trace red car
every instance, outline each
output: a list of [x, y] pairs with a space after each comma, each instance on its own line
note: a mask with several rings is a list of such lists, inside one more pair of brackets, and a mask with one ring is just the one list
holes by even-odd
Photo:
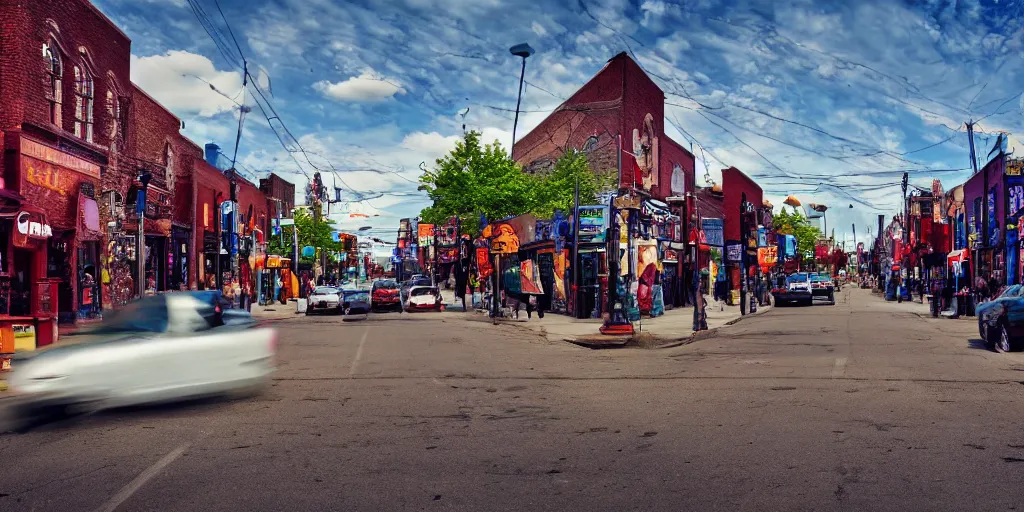
[[371, 310], [375, 311], [385, 309], [402, 309], [399, 286], [395, 280], [379, 280], [374, 282], [371, 288]]

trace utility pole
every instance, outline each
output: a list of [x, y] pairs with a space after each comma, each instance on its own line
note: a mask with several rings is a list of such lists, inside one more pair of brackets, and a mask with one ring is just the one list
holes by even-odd
[[152, 176], [150, 171], [143, 169], [138, 177], [141, 187], [138, 193], [136, 201], [136, 211], [138, 219], [138, 237], [136, 241], [136, 257], [138, 266], [137, 291], [140, 298], [144, 297], [146, 286], [145, 266], [146, 262], [145, 232], [144, 223], [148, 186]]
[[[988, 240], [988, 196], [989, 192], [988, 175], [987, 166], [984, 170], [983, 183], [983, 200], [981, 229], [976, 234], [975, 247], [970, 248], [984, 247]], [[972, 168], [974, 174], [978, 173], [978, 165], [976, 151], [973, 134], [974, 124], [973, 120], [966, 122]], [[971, 263], [973, 277], [977, 279], [979, 268], [979, 253], [974, 251], [972, 265]]]

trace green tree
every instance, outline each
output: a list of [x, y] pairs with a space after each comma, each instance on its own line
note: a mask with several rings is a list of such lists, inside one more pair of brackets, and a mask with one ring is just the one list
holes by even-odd
[[577, 179], [579, 184], [580, 204], [584, 205], [596, 202], [598, 193], [602, 191], [602, 179], [592, 172], [586, 154], [571, 149], [557, 160], [551, 172], [545, 175], [533, 177], [537, 181], [536, 192], [537, 203], [531, 211], [540, 218], [551, 218], [555, 209], [567, 212], [572, 211], [575, 199], [575, 190]]
[[482, 213], [489, 219], [503, 218], [531, 211], [536, 202], [536, 183], [532, 176], [523, 173], [519, 165], [513, 161], [499, 143], [481, 145], [480, 133], [471, 131], [445, 156], [436, 160], [434, 170], [426, 172], [420, 179], [421, 183], [420, 189], [427, 192], [433, 203], [421, 212], [420, 221], [425, 223], [442, 224], [455, 215], [460, 218], [463, 232], [474, 234], [480, 231], [479, 217]]
[[[343, 251], [342, 243], [333, 241], [332, 234], [334, 221], [328, 220], [315, 221], [311, 213], [305, 209], [298, 209], [295, 213], [294, 220], [298, 230], [298, 239], [300, 251], [302, 247], [309, 246], [328, 251]], [[282, 236], [272, 236], [268, 242], [268, 251], [272, 254], [278, 254], [290, 258], [294, 253], [293, 238], [293, 226], [282, 226]], [[300, 256], [300, 261], [312, 262], [315, 258], [305, 258]]]
[[798, 252], [802, 253], [813, 252], [817, 241], [822, 235], [820, 229], [810, 224], [809, 220], [793, 207], [793, 212], [787, 212], [784, 205], [778, 214], [774, 215], [773, 222], [776, 233], [786, 235], [793, 235], [796, 239]]
[[492, 220], [528, 213], [549, 219], [555, 210], [571, 211], [574, 201], [575, 188], [578, 179], [581, 204], [594, 203], [597, 193], [614, 187], [614, 176], [598, 176], [592, 172], [586, 154], [573, 150], [560, 157], [550, 172], [538, 175], [524, 173], [520, 165], [513, 160], [498, 143], [481, 145], [479, 132], [469, 132], [449, 153], [435, 162], [434, 169], [425, 173], [420, 179], [420, 189], [427, 192], [434, 203], [421, 212], [420, 219], [423, 223], [441, 224], [454, 216], [461, 218], [462, 233], [475, 234], [480, 231], [479, 218], [481, 214]]

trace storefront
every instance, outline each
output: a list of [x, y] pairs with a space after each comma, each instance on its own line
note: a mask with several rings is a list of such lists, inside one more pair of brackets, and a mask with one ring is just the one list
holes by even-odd
[[190, 282], [189, 267], [191, 263], [190, 258], [191, 251], [190, 250], [192, 235], [191, 230], [183, 227], [173, 226], [172, 231], [170, 247], [168, 251], [168, 290], [186, 290], [190, 288]]
[[[8, 149], [14, 149], [11, 161], [20, 172], [16, 185], [24, 198], [23, 205], [45, 212], [45, 225], [41, 218], [33, 220], [32, 210], [17, 220], [25, 222], [22, 227], [45, 226], [45, 240], [22, 247], [17, 251], [29, 250], [37, 254], [39, 276], [57, 281], [55, 296], [59, 320], [68, 323], [101, 318], [102, 312], [100, 243], [102, 239], [95, 193], [104, 156], [89, 148], [66, 145], [59, 149], [20, 134], [9, 134], [6, 141]], [[25, 259], [27, 255], [14, 254], [15, 259]]]
[[197, 262], [197, 266], [198, 280], [197, 285], [200, 290], [216, 290], [220, 289], [220, 284], [218, 274], [218, 268], [220, 260], [220, 240], [216, 233], [211, 231], [204, 231], [202, 239], [202, 251]]
[[575, 312], [576, 318], [599, 318], [606, 308], [606, 296], [608, 273], [607, 248], [607, 234], [610, 208], [606, 205], [591, 205], [579, 207], [578, 233], [575, 238], [578, 245], [576, 266], [571, 265], [567, 270], [570, 274], [569, 280], [571, 292], [569, 310]]

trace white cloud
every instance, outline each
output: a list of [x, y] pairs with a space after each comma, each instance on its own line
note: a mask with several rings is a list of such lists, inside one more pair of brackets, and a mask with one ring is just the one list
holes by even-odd
[[533, 22], [531, 27], [534, 33], [542, 37], [547, 35], [547, 30], [541, 25], [535, 21]]
[[339, 82], [334, 83], [324, 80], [315, 83], [312, 87], [331, 99], [346, 102], [371, 102], [382, 101], [393, 97], [397, 94], [402, 95], [407, 92], [397, 81], [379, 78], [367, 70], [358, 76]]
[[404, 138], [400, 145], [403, 148], [436, 158], [442, 156], [454, 147], [457, 142], [462, 139], [457, 136], [444, 136], [435, 131], [430, 133], [418, 132], [411, 133]]
[[229, 111], [236, 106], [232, 100], [211, 89], [210, 84], [223, 93], [233, 97], [241, 88], [241, 74], [233, 71], [218, 71], [207, 57], [185, 51], [173, 50], [161, 55], [142, 57], [131, 55], [131, 80], [177, 115], [197, 114], [204, 117], [210, 117], [222, 112]]

